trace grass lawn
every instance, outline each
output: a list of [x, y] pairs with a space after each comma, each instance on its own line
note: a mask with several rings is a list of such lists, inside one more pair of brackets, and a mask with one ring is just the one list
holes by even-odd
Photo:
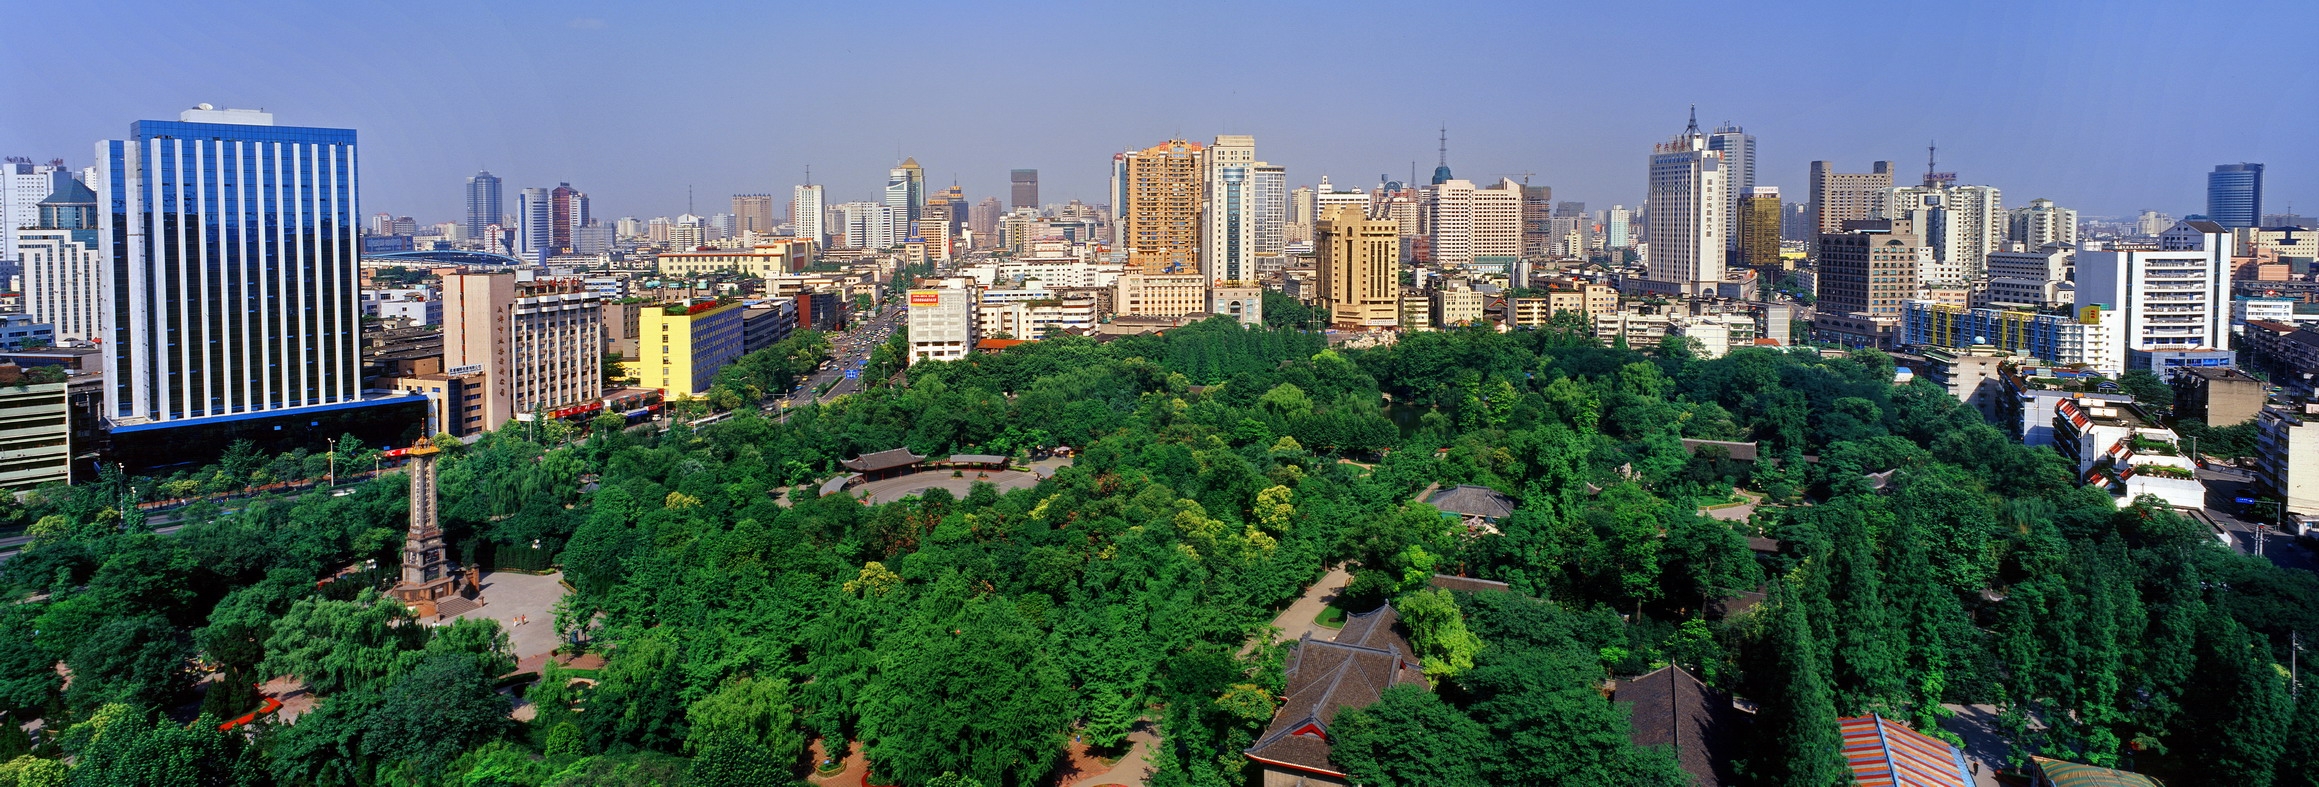
[[1322, 627], [1332, 629], [1341, 629], [1345, 620], [1345, 610], [1330, 604], [1316, 618], [1316, 624]]

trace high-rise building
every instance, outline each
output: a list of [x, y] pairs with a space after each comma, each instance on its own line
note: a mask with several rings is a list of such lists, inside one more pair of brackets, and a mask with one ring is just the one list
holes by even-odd
[[1552, 216], [1556, 218], [1583, 218], [1586, 214], [1586, 204], [1582, 201], [1564, 201], [1556, 203]]
[[769, 194], [746, 194], [732, 196], [732, 214], [736, 219], [736, 233], [754, 233], [760, 235], [770, 235], [774, 233], [773, 206], [773, 197]]
[[1720, 152], [1707, 149], [1707, 137], [1699, 132], [1695, 122], [1682, 134], [1656, 146], [1649, 160], [1648, 186], [1645, 209], [1646, 280], [1654, 291], [1690, 295], [1711, 292], [1723, 280], [1728, 223], [1728, 174]]
[[1986, 254], [1999, 249], [2008, 232], [2007, 217], [2002, 208], [2001, 193], [1995, 187], [1956, 184], [1928, 177], [1924, 185], [1886, 189], [1872, 212], [1879, 218], [1912, 219], [1941, 267], [1949, 272], [1945, 278], [1977, 281], [1986, 271]]
[[556, 253], [552, 237], [553, 207], [550, 188], [525, 188], [519, 193], [518, 206], [517, 249], [521, 258], [537, 263]]
[[1631, 213], [1622, 205], [1616, 205], [1607, 212], [1604, 224], [1605, 246], [1612, 249], [1628, 249], [1634, 244], [1631, 232]]
[[710, 392], [717, 372], [746, 353], [745, 310], [743, 302], [706, 300], [645, 307], [638, 314], [638, 378], [640, 387], [660, 389], [668, 397], [694, 397]]
[[2207, 200], [2207, 219], [2229, 229], [2256, 227], [2262, 215], [2262, 198], [2264, 165], [2258, 163], [2220, 164], [2208, 175]]
[[1779, 189], [1772, 186], [1749, 187], [1738, 201], [1733, 234], [1738, 238], [1736, 263], [1762, 270], [1769, 270], [1782, 267], [1780, 248], [1780, 228], [1783, 212]]
[[[1753, 135], [1745, 133], [1742, 128], [1727, 121], [1708, 135], [1707, 149], [1721, 153], [1726, 176], [1727, 208], [1725, 215], [1735, 221], [1740, 214], [1739, 201], [1756, 183], [1756, 141]], [[1727, 250], [1737, 251], [1740, 238], [1735, 232], [1730, 234]]]
[[1870, 173], [1836, 173], [1829, 162], [1815, 161], [1810, 164], [1810, 231], [1806, 238], [1813, 261], [1817, 261], [1817, 244], [1819, 235], [1842, 232], [1845, 221], [1867, 219], [1873, 216], [1874, 207], [1883, 192], [1892, 186], [1893, 164], [1888, 161], [1874, 162]]
[[1814, 330], [1822, 339], [1852, 346], [1888, 347], [1893, 340], [1904, 301], [1917, 297], [1920, 270], [1932, 254], [1910, 219], [1863, 219], [1848, 221], [1844, 232], [1823, 233], [1816, 243], [1821, 255], [1816, 271], [1816, 313]]
[[483, 428], [492, 429], [535, 412], [594, 401], [602, 396], [602, 360], [605, 344], [601, 300], [575, 280], [518, 281], [515, 273], [455, 273], [442, 276], [444, 369], [483, 372]]
[[1010, 207], [1039, 209], [1038, 171], [1034, 169], [1014, 169], [1010, 171], [1011, 199]]
[[1114, 249], [1126, 251], [1128, 267], [1146, 273], [1201, 273], [1198, 260], [1205, 149], [1198, 143], [1177, 139], [1139, 151], [1123, 152], [1114, 156], [1112, 187], [1112, 223], [1115, 229]]
[[2052, 200], [2040, 198], [2031, 201], [2029, 206], [2010, 210], [2008, 218], [2008, 239], [2029, 249], [2037, 249], [2050, 244], [2067, 244], [2073, 246], [2078, 242], [2078, 211], [2059, 207]]
[[[275, 126], [271, 114], [252, 110], [215, 110], [203, 105], [173, 121], [137, 120], [126, 139], [98, 143], [96, 168], [100, 248], [110, 267], [104, 348], [109, 391], [105, 411], [115, 427], [183, 421], [362, 403], [360, 370], [359, 221], [356, 132], [350, 129]], [[228, 165], [237, 176], [229, 180], [208, 177]]]
[[964, 288], [910, 290], [908, 294], [908, 334], [910, 346], [907, 364], [912, 365], [922, 361], [958, 360], [972, 352], [977, 341], [976, 296], [975, 290]]
[[884, 195], [885, 204], [897, 209], [896, 222], [894, 234], [897, 238], [906, 237], [916, 221], [920, 219], [926, 200], [923, 168], [911, 156], [889, 171], [889, 179]]
[[590, 219], [588, 198], [586, 194], [573, 188], [567, 183], [560, 183], [551, 192], [549, 247], [552, 254], [569, 253], [572, 249], [572, 228], [586, 225]]
[[842, 233], [846, 247], [863, 249], [884, 249], [896, 245], [895, 237], [891, 234], [895, 209], [882, 203], [866, 202], [839, 203], [835, 208], [844, 218]]
[[1259, 162], [1252, 170], [1255, 188], [1255, 256], [1278, 256], [1286, 250], [1289, 196], [1284, 166]]
[[996, 247], [1002, 239], [1000, 235], [1000, 217], [1004, 209], [996, 197], [986, 197], [974, 205], [970, 211], [968, 226], [973, 235], [974, 247], [980, 249]]
[[937, 261], [948, 261], [953, 255], [951, 228], [954, 224], [951, 214], [952, 204], [945, 200], [928, 201], [918, 225], [918, 232], [915, 236], [924, 242], [927, 259]]
[[1523, 185], [1522, 190], [1522, 256], [1526, 258], [1546, 255], [1553, 238], [1549, 221], [1553, 217], [1552, 202], [1552, 190], [1550, 186], [1535, 186]]
[[[1322, 306], [1333, 326], [1350, 329], [1389, 328], [1398, 324], [1400, 293], [1398, 226], [1392, 221], [1368, 219], [1355, 208], [1340, 206], [1325, 214], [1315, 227], [1316, 264]], [[1451, 179], [1440, 186], [1462, 182]]]
[[790, 208], [792, 216], [791, 221], [793, 235], [811, 240], [818, 249], [826, 242], [827, 229], [824, 224], [824, 201], [823, 186], [807, 184], [793, 187], [793, 195]]
[[2228, 229], [2213, 221], [2183, 221], [2159, 235], [2158, 250], [2113, 250], [2080, 252], [2077, 256], [2075, 302], [2080, 309], [2090, 305], [2103, 305], [2123, 311], [2122, 340], [2129, 356], [2128, 368], [2144, 368], [2164, 374], [2174, 365], [2228, 365], [2230, 356], [2230, 313], [2233, 242]]
[[466, 214], [464, 226], [470, 238], [480, 238], [487, 234], [487, 228], [499, 223], [503, 207], [502, 196], [502, 180], [485, 170], [468, 179], [466, 190]]
[[1200, 269], [1213, 283], [1254, 281], [1255, 228], [1257, 223], [1253, 171], [1256, 162], [1254, 137], [1243, 135], [1218, 135], [1203, 156], [1203, 185]]
[[38, 203], [39, 218], [33, 228], [17, 231], [15, 257], [22, 265], [24, 308], [36, 321], [51, 324], [54, 338], [59, 341], [90, 341], [104, 336], [104, 286], [107, 268], [99, 251], [97, 195], [80, 181], [63, 177], [57, 191]]
[[72, 179], [70, 171], [63, 167], [61, 159], [45, 164], [36, 164], [22, 157], [12, 157], [0, 163], [0, 260], [15, 259], [19, 230], [35, 226], [39, 222], [38, 206], [41, 201], [57, 191], [63, 181]]
[[1421, 207], [1422, 229], [1430, 249], [1430, 260], [1437, 265], [1473, 266], [1477, 261], [1510, 263], [1522, 256], [1522, 186], [1508, 178], [1492, 186], [1477, 188], [1469, 181], [1454, 178], [1425, 189], [1425, 202]]

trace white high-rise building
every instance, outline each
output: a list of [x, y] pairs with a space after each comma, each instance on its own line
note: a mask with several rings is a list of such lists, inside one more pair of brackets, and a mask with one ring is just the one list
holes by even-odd
[[58, 190], [40, 202], [34, 228], [17, 230], [16, 255], [22, 266], [25, 307], [34, 320], [51, 324], [56, 341], [86, 341], [102, 337], [104, 330], [104, 285], [106, 272], [98, 238], [97, 195], [78, 180], [58, 177]]
[[826, 229], [824, 223], [824, 195], [822, 185], [795, 185], [791, 207], [792, 234], [813, 241], [817, 248], [826, 242]]
[[1468, 180], [1450, 179], [1426, 188], [1420, 209], [1421, 231], [1430, 238], [1432, 261], [1437, 264], [1467, 266], [1482, 258], [1502, 258], [1509, 263], [1521, 256], [1521, 231], [1522, 191], [1520, 185], [1508, 178], [1488, 187], [1477, 188]]
[[866, 202], [850, 202], [837, 205], [836, 209], [844, 218], [845, 246], [864, 249], [882, 249], [894, 246], [896, 242], [893, 233], [893, 217], [898, 211], [882, 203]]
[[1886, 189], [1872, 212], [1877, 217], [1895, 219], [1916, 219], [1916, 225], [1938, 261], [1945, 268], [1957, 271], [1967, 279], [1977, 279], [1985, 275], [1987, 254], [2001, 249], [2008, 232], [2008, 215], [2002, 210], [2000, 190], [1989, 186], [1929, 184]]
[[1621, 205], [1614, 205], [1606, 214], [1604, 223], [1605, 247], [1611, 249], [1624, 249], [1633, 246], [1630, 224], [1631, 220], [1630, 212]]
[[56, 191], [61, 181], [71, 179], [70, 172], [59, 163], [37, 164], [19, 157], [0, 162], [0, 260], [16, 259], [19, 230], [36, 226], [39, 222], [37, 203]]
[[2023, 244], [2026, 249], [2037, 249], [2049, 244], [2067, 244], [2073, 246], [2078, 242], [2078, 211], [2057, 206], [2052, 200], [2039, 198], [2031, 201], [2030, 206], [2010, 210], [2008, 237], [2011, 241]]
[[1255, 280], [1254, 260], [1256, 240], [1256, 187], [1253, 170], [1256, 164], [1253, 137], [1244, 135], [1218, 135], [1202, 159], [1204, 199], [1201, 206], [1200, 267], [1212, 283], [1251, 281]]
[[1327, 176], [1323, 175], [1312, 193], [1313, 203], [1312, 207], [1314, 212], [1311, 221], [1317, 222], [1322, 218], [1331, 215], [1333, 210], [1340, 206], [1349, 206], [1359, 210], [1366, 216], [1369, 197], [1364, 191], [1358, 189], [1338, 190], [1332, 186]]
[[[2159, 250], [2080, 251], [2077, 256], [2075, 305], [2080, 309], [2097, 305], [2123, 311], [2122, 342], [2127, 351], [2227, 351], [2230, 346], [2231, 272], [2233, 244], [2229, 231], [2210, 221], [2182, 221], [2160, 235]], [[2132, 368], [2147, 368], [2130, 360]]]
[[969, 287], [932, 290], [910, 290], [907, 301], [909, 350], [908, 365], [930, 360], [958, 360], [972, 352], [978, 338], [978, 322], [976, 318], [977, 293]]
[[1260, 256], [1275, 256], [1284, 253], [1287, 240], [1287, 226], [1290, 220], [1288, 212], [1289, 196], [1284, 166], [1258, 162], [1253, 169], [1255, 189], [1255, 255]]
[[525, 188], [520, 191], [518, 203], [518, 231], [517, 250], [523, 259], [536, 263], [544, 261], [545, 257], [554, 253], [552, 238], [553, 208], [550, 188]]
[[1649, 160], [1644, 240], [1648, 247], [1646, 280], [1654, 291], [1689, 295], [1712, 292], [1723, 279], [1726, 243], [1729, 227], [1728, 174], [1720, 152], [1707, 148], [1707, 137], [1699, 132], [1695, 124], [1669, 142], [1657, 145]]
[[[1726, 230], [1731, 229], [1739, 214], [1738, 199], [1756, 185], [1755, 170], [1755, 138], [1738, 126], [1727, 123], [1709, 134], [1706, 149], [1721, 153], [1726, 174]], [[1736, 231], [1726, 231], [1726, 246], [1727, 250], [1736, 250], [1740, 238]]]

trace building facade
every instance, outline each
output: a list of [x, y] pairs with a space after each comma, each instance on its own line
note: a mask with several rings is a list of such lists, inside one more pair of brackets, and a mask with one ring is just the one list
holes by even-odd
[[737, 301], [704, 300], [642, 309], [639, 315], [639, 361], [636, 365], [639, 387], [658, 389], [668, 397], [699, 396], [711, 391], [717, 371], [745, 354], [744, 304]]
[[2078, 242], [2078, 211], [2057, 206], [2052, 200], [2040, 198], [2034, 200], [2026, 207], [2013, 209], [2009, 213], [2007, 236], [2010, 240], [2033, 250], [2051, 244], [2066, 244], [2074, 247]]
[[532, 413], [600, 399], [603, 390], [602, 359], [606, 345], [601, 297], [582, 288], [577, 280], [518, 281], [514, 272], [495, 273], [456, 273], [443, 276], [443, 362], [446, 375], [477, 371], [484, 375], [483, 428], [489, 430]]
[[1904, 302], [1899, 323], [1899, 343], [1914, 348], [1952, 348], [1990, 347], [2009, 354], [2031, 357], [2060, 366], [2083, 366], [2105, 375], [2122, 374], [2126, 361], [2119, 328], [2122, 314], [2117, 310], [2094, 307], [2071, 315], [1990, 308], [1966, 308], [1920, 300]]
[[1784, 214], [1778, 189], [1772, 186], [1754, 186], [1737, 199], [1733, 235], [1736, 239], [1736, 264], [1767, 271], [1782, 267], [1780, 225]]
[[1649, 159], [1645, 222], [1646, 278], [1650, 289], [1663, 293], [1688, 295], [1712, 293], [1723, 278], [1728, 231], [1729, 177], [1721, 152], [1708, 149], [1707, 137], [1699, 133], [1695, 124], [1683, 134], [1656, 146]]
[[117, 424], [149, 424], [362, 402], [359, 368], [359, 221], [356, 133], [349, 129], [276, 126], [267, 112], [198, 109], [185, 111], [179, 121], [136, 121], [126, 139], [98, 143], [99, 252], [109, 263], [105, 348], [108, 383], [107, 416]]
[[2079, 252], [2076, 265], [2076, 306], [2081, 309], [2097, 304], [2120, 310], [2122, 341], [2129, 354], [2159, 353], [2160, 366], [2183, 364], [2180, 352], [2229, 353], [2232, 245], [2228, 231], [2212, 221], [2184, 221], [2162, 234], [2154, 249]]
[[2262, 214], [2262, 198], [2264, 165], [2254, 163], [2220, 164], [2208, 175], [2207, 204], [2207, 220], [2229, 229], [2257, 227]]
[[[1476, 187], [1468, 180], [1452, 179], [1425, 188], [1419, 228], [1430, 251], [1430, 261], [1437, 265], [1468, 266], [1485, 259], [1508, 263], [1523, 256], [1523, 187], [1508, 178], [1487, 187]], [[1332, 207], [1325, 198], [1320, 208], [1325, 222]], [[1396, 221], [1395, 230], [1398, 236], [1400, 228]]]
[[1012, 169], [1010, 173], [1010, 207], [1039, 209], [1038, 171], [1034, 169]]
[[1256, 245], [1257, 206], [1254, 170], [1256, 163], [1254, 137], [1243, 135], [1218, 135], [1206, 150], [1202, 163], [1204, 171], [1204, 197], [1201, 204], [1202, 216], [1200, 267], [1212, 284], [1251, 282], [1255, 280], [1254, 261]]
[[1872, 218], [1875, 204], [1881, 194], [1892, 186], [1893, 163], [1888, 161], [1874, 162], [1869, 173], [1840, 173], [1827, 161], [1815, 161], [1810, 164], [1809, 216], [1810, 226], [1806, 239], [1811, 245], [1809, 258], [1817, 262], [1817, 239], [1821, 234], [1842, 232], [1846, 221]]
[[1204, 148], [1197, 142], [1173, 140], [1150, 148], [1115, 155], [1112, 181], [1114, 249], [1126, 252], [1129, 267], [1149, 274], [1180, 274], [1201, 273], [1199, 257], [1204, 176]]
[[910, 349], [908, 363], [912, 365], [924, 361], [957, 360], [972, 352], [978, 338], [976, 314], [977, 296], [974, 290], [967, 288], [910, 290], [907, 303]]
[[1397, 324], [1400, 295], [1399, 285], [1397, 225], [1390, 221], [1370, 220], [1351, 207], [1340, 207], [1322, 217], [1315, 229], [1316, 265], [1321, 293], [1320, 306], [1327, 312], [1330, 325], [1344, 329], [1390, 328]]
[[469, 238], [483, 238], [490, 233], [490, 229], [501, 224], [503, 215], [502, 180], [485, 170], [468, 179], [466, 187], [466, 213], [464, 225]]

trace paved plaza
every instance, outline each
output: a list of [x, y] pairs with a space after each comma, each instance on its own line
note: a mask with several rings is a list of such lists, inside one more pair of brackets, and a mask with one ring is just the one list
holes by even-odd
[[988, 482], [1003, 493], [1036, 485], [1041, 476], [1031, 472], [1010, 470], [1002, 471], [969, 471], [954, 477], [950, 471], [940, 469], [860, 484], [846, 491], [867, 504], [890, 502], [936, 488], [946, 489], [955, 497], [965, 497], [975, 483]]
[[[561, 581], [561, 573], [534, 575], [509, 572], [489, 572], [481, 575], [480, 607], [452, 616], [448, 619], [488, 618], [496, 620], [508, 634], [514, 655], [520, 663], [540, 663], [558, 647], [552, 608], [567, 592]], [[519, 625], [515, 621], [520, 616], [528, 616], [528, 622]]]

